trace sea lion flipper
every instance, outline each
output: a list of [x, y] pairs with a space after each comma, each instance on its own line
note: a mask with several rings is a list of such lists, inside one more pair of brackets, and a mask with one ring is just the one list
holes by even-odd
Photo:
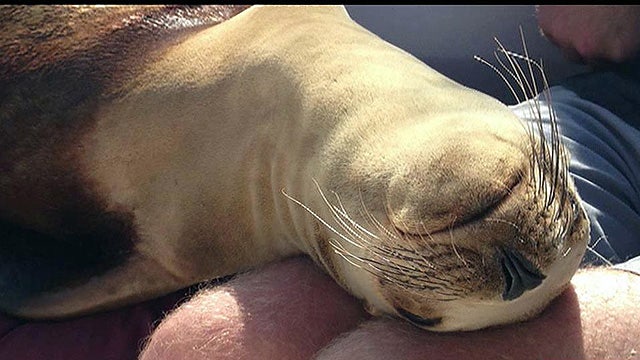
[[6, 223], [0, 223], [0, 238], [4, 242], [0, 248], [0, 311], [28, 318], [46, 318], [53, 319], [87, 312], [142, 300], [178, 289], [184, 285], [159, 264], [135, 251], [131, 251], [120, 263], [98, 262], [89, 254], [85, 257], [69, 247], [61, 246], [60, 242], [30, 230], [26, 230]]

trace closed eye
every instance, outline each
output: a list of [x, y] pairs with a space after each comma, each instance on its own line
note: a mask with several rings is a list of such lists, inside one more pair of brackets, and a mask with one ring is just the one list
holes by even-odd
[[414, 314], [402, 308], [396, 308], [396, 310], [401, 316], [415, 325], [422, 327], [432, 327], [437, 325], [442, 322], [442, 317], [434, 318], [424, 318]]

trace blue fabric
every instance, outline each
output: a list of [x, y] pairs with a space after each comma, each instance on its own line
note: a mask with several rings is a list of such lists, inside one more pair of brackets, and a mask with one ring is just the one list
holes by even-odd
[[[579, 193], [582, 198], [591, 223], [591, 232], [590, 247], [612, 263], [619, 263], [640, 255], [640, 131], [609, 110], [598, 104], [577, 94], [572, 86], [561, 86], [551, 87], [551, 97], [557, 120], [565, 145], [571, 154], [570, 171]], [[528, 121], [535, 121], [529, 109], [529, 102], [512, 106], [513, 111], [520, 117]], [[601, 264], [606, 262], [588, 250], [583, 263], [594, 264]], [[549, 113], [548, 104], [541, 99], [543, 121], [548, 132], [549, 124]], [[640, 270], [640, 261], [630, 265]], [[600, 87], [599, 92], [609, 92], [607, 88]], [[640, 106], [637, 110], [640, 115]]]

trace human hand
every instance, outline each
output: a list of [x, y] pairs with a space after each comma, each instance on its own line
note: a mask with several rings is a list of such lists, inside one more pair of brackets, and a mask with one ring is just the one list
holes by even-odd
[[561, 49], [570, 60], [593, 65], [608, 63], [620, 63], [630, 60], [639, 55], [640, 47], [640, 6], [622, 5], [600, 6], [571, 6], [541, 5], [537, 8], [537, 17], [539, 26], [544, 35]]

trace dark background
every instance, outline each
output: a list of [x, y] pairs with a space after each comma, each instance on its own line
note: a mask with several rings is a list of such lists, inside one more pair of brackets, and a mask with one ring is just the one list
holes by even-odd
[[473, 55], [478, 55], [495, 64], [493, 52], [497, 46], [492, 38], [496, 37], [510, 50], [522, 53], [522, 48], [518, 26], [522, 26], [530, 56], [535, 59], [542, 58], [548, 79], [552, 84], [567, 76], [585, 71], [584, 67], [571, 64], [562, 57], [561, 53], [540, 34], [536, 22], [534, 5], [501, 6], [495, 5], [461, 5], [381, 6], [350, 5], [346, 8], [353, 19], [368, 29], [389, 42], [409, 52], [435, 69], [460, 83], [487, 93], [508, 104], [515, 103], [506, 86], [490, 68], [473, 59]]

